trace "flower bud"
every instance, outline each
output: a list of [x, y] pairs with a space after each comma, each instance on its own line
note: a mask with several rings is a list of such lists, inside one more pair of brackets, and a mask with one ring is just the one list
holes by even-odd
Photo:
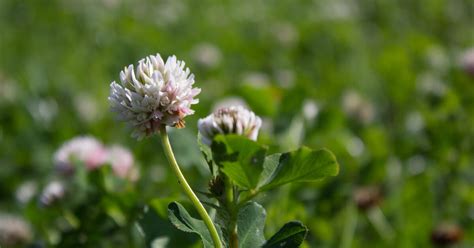
[[198, 129], [202, 136], [202, 142], [207, 145], [211, 145], [214, 136], [218, 134], [235, 134], [245, 136], [252, 140], [256, 140], [258, 135], [259, 130], [262, 124], [260, 117], [256, 116], [253, 112], [246, 109], [241, 106], [230, 106], [232, 107], [222, 108], [217, 110], [212, 114], [198, 121]]
[[215, 197], [219, 197], [223, 195], [225, 190], [225, 183], [221, 176], [217, 176], [209, 181], [209, 190], [213, 196], [214, 195]]
[[431, 235], [431, 240], [433, 244], [441, 246], [446, 246], [455, 244], [461, 240], [463, 235], [462, 229], [458, 226], [454, 224], [448, 224], [444, 223], [446, 224], [441, 224], [434, 229]]

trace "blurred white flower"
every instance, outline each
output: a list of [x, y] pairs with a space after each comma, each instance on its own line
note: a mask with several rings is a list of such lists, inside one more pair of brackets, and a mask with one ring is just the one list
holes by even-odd
[[13, 102], [17, 99], [19, 92], [18, 86], [17, 86], [16, 82], [13, 81], [5, 76], [0, 71], [0, 103], [3, 102]]
[[46, 126], [48, 126], [52, 123], [58, 112], [58, 107], [57, 102], [53, 99], [39, 99], [37, 100], [31, 100], [28, 104], [28, 109], [31, 115], [36, 122]]
[[412, 175], [417, 175], [424, 172], [426, 168], [427, 162], [425, 158], [421, 155], [414, 155], [407, 160], [407, 164], [408, 172]]
[[7, 214], [0, 213], [0, 247], [24, 247], [20, 245], [25, 245], [32, 240], [33, 236], [30, 226], [24, 219], [18, 216]]
[[306, 99], [303, 103], [303, 115], [306, 120], [312, 122], [317, 116], [319, 112], [319, 107], [317, 103], [313, 100], [311, 99]]
[[108, 160], [110, 164], [115, 175], [121, 178], [128, 179], [133, 181], [137, 179], [138, 174], [136, 174], [133, 168], [134, 164], [134, 159], [132, 153], [127, 149], [121, 146], [117, 145], [112, 145], [108, 150]]
[[80, 136], [72, 139], [63, 144], [56, 152], [54, 156], [54, 160], [56, 167], [58, 171], [64, 174], [68, 174], [74, 172], [74, 162], [77, 161], [81, 162], [85, 164], [87, 169], [91, 170], [101, 166], [106, 162], [107, 156], [107, 152], [105, 148], [99, 141], [92, 137], [88, 136]]
[[120, 0], [102, 0], [102, 4], [106, 7], [111, 10], [113, 10], [117, 7], [118, 7], [121, 2]]
[[344, 112], [350, 117], [355, 119], [364, 124], [367, 124], [373, 121], [375, 114], [374, 106], [368, 101], [360, 96], [356, 91], [350, 90], [343, 95], [342, 103]]
[[258, 135], [259, 130], [262, 124], [262, 120], [251, 111], [248, 110], [241, 106], [231, 106], [231, 107], [219, 109], [210, 115], [198, 121], [198, 129], [202, 136], [202, 142], [207, 145], [211, 145], [214, 136], [218, 134], [234, 134], [241, 135], [253, 140], [256, 140]]
[[244, 84], [248, 84], [257, 88], [265, 87], [269, 85], [270, 81], [268, 75], [264, 73], [260, 72], [247, 72], [242, 75], [242, 81]]
[[41, 205], [46, 207], [50, 206], [59, 200], [60, 200], [64, 197], [65, 193], [65, 188], [63, 184], [61, 182], [57, 181], [51, 181], [43, 190], [40, 196], [39, 200]]
[[16, 189], [15, 193], [15, 197], [16, 199], [19, 203], [24, 204], [30, 201], [36, 193], [37, 191], [37, 184], [33, 181], [27, 181], [23, 183]]
[[227, 9], [231, 9], [234, 11], [228, 11], [224, 13], [230, 16], [230, 18], [223, 18], [223, 12], [219, 13], [218, 23], [226, 21], [226, 19], [236, 20], [243, 21], [249, 21], [253, 23], [257, 23], [263, 21], [268, 15], [269, 9], [268, 7], [269, 5], [262, 1], [236, 1], [232, 3], [229, 2], [229, 6], [221, 9], [224, 11]]
[[365, 146], [362, 140], [359, 138], [355, 136], [354, 136], [349, 139], [348, 139], [346, 144], [346, 148], [349, 154], [353, 157], [358, 157], [362, 155], [365, 149]]
[[[155, 13], [155, 22], [158, 26], [162, 27], [166, 27], [171, 25], [183, 19], [188, 13], [189, 8], [187, 4], [181, 0], [165, 0], [163, 1], [159, 1], [152, 5], [153, 12]], [[149, 13], [150, 5], [143, 5], [144, 9], [145, 7], [144, 13]]]
[[427, 62], [434, 71], [438, 73], [442, 73], [446, 72], [449, 67], [449, 58], [442, 46], [431, 46], [428, 50], [427, 48], [426, 56]]
[[245, 108], [248, 108], [248, 106], [244, 99], [241, 98], [236, 96], [229, 96], [231, 97], [227, 97], [217, 102], [213, 105], [213, 112], [219, 110], [217, 109], [225, 108], [233, 106], [241, 106]]
[[98, 119], [100, 111], [99, 106], [95, 98], [87, 94], [83, 93], [79, 93], [74, 96], [74, 105], [80, 118], [86, 122], [90, 123]]
[[158, 53], [156, 56], [151, 55], [139, 61], [136, 71], [133, 65], [124, 68], [120, 74], [120, 84], [112, 81], [111, 86], [109, 100], [112, 111], [116, 112], [120, 120], [126, 121], [130, 127], [134, 129], [132, 136], [139, 139], [158, 133], [160, 126], [164, 125], [173, 126], [180, 128], [184, 127], [184, 117], [194, 113], [190, 105], [198, 103], [198, 99], [193, 98], [200, 93], [200, 89], [191, 87], [194, 83], [194, 75], [190, 73], [189, 68], [185, 68], [185, 62], [177, 60], [175, 56], [170, 56], [165, 63]]
[[441, 79], [441, 78], [433, 73], [429, 72], [425, 72], [420, 74], [417, 78], [417, 88], [422, 94], [436, 96], [436, 97], [440, 97], [444, 96], [447, 90], [446, 86]]
[[461, 55], [460, 62], [461, 66], [465, 71], [467, 73], [471, 75], [472, 76], [474, 76], [474, 47], [467, 50]]
[[192, 52], [194, 60], [199, 64], [205, 67], [209, 68], [213, 68], [217, 66], [220, 62], [221, 60], [221, 53], [217, 47], [212, 44], [206, 43], [203, 43], [199, 44], [194, 47]]
[[40, 197], [40, 202], [42, 206], [50, 206], [57, 201], [62, 199], [64, 196], [66, 190], [65, 190], [64, 186], [61, 182], [57, 181], [51, 181], [43, 190]]
[[290, 69], [279, 69], [275, 71], [274, 75], [276, 79], [276, 83], [281, 87], [286, 89], [291, 88], [294, 84], [295, 78], [294, 71]]
[[358, 14], [358, 9], [356, 4], [349, 0], [332, 0], [330, 1], [314, 1], [317, 6], [314, 8], [319, 10], [319, 13], [312, 15], [312, 18], [317, 19], [340, 21], [354, 19]]
[[424, 127], [424, 121], [423, 117], [419, 112], [415, 111], [410, 113], [406, 116], [405, 122], [405, 126], [408, 132], [412, 133], [413, 134], [419, 133]]
[[281, 22], [273, 25], [272, 29], [272, 33], [275, 38], [281, 45], [286, 46], [291, 46], [295, 44], [298, 40], [299, 38], [299, 34], [297, 30], [294, 26], [293, 24], [286, 22]]

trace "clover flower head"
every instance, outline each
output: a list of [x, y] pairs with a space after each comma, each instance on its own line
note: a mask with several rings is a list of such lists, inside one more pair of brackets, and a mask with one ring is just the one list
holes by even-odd
[[262, 120], [251, 111], [248, 110], [241, 106], [230, 106], [232, 107], [220, 108], [210, 115], [198, 121], [198, 128], [202, 138], [202, 142], [207, 145], [211, 145], [214, 136], [218, 134], [235, 134], [245, 136], [252, 140], [256, 140], [258, 135], [259, 130], [262, 124]]
[[200, 88], [193, 88], [194, 80], [194, 76], [189, 69], [185, 67], [185, 62], [178, 60], [175, 56], [167, 57], [166, 63], [158, 53], [156, 56], [151, 55], [139, 61], [136, 69], [132, 64], [124, 68], [120, 74], [120, 82], [112, 82], [110, 86], [110, 95], [108, 99], [111, 105], [111, 110], [117, 113], [118, 119], [126, 122], [133, 130], [132, 136], [139, 139], [158, 133], [161, 126], [166, 125], [180, 128], [184, 127], [184, 117], [194, 113], [190, 106], [199, 102], [196, 97], [200, 92]]
[[64, 174], [69, 174], [74, 172], [74, 162], [77, 161], [81, 162], [85, 164], [88, 170], [92, 170], [98, 168], [106, 162], [107, 156], [106, 149], [99, 141], [92, 137], [88, 136], [81, 136], [72, 139], [61, 146], [57, 151], [54, 156], [55, 165], [58, 171]]
[[108, 161], [112, 168], [113, 173], [120, 178], [129, 179], [133, 181], [137, 179], [136, 177], [138, 176], [135, 172], [133, 167], [134, 163], [134, 159], [132, 153], [127, 149], [121, 146], [117, 145], [112, 145], [108, 150]]
[[37, 192], [38, 188], [36, 182], [32, 181], [25, 181], [18, 186], [15, 191], [15, 197], [18, 202], [22, 204], [26, 204], [28, 202], [34, 197]]
[[460, 62], [461, 66], [466, 73], [472, 75], [470, 76], [474, 76], [474, 46], [466, 51], [461, 55]]
[[7, 247], [22, 247], [31, 241], [33, 237], [33, 234], [30, 226], [24, 219], [19, 216], [8, 214], [0, 213], [0, 247], [6, 246]]
[[372, 122], [375, 117], [375, 108], [373, 104], [362, 96], [357, 92], [353, 90], [346, 91], [343, 96], [342, 105], [343, 110], [349, 117], [354, 119], [358, 121], [363, 124], [367, 124]]
[[65, 193], [65, 188], [63, 184], [61, 182], [57, 181], [51, 181], [44, 189], [41, 194], [39, 200], [41, 205], [44, 206], [50, 206], [56, 202], [64, 197]]

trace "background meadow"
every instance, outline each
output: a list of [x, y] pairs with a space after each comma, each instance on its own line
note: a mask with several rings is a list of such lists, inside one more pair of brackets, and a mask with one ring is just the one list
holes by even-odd
[[[225, 1], [205, 0], [133, 1], [129, 0], [33, 1], [0, 0], [0, 243], [2, 219], [7, 215], [22, 216], [30, 228], [26, 247], [76, 247], [66, 240], [84, 240], [84, 247], [142, 247], [150, 242], [149, 237], [143, 239], [135, 222], [153, 226], [165, 247], [198, 247], [198, 240], [180, 233], [155, 209], [174, 200], [184, 200], [178, 184], [170, 172], [157, 137], [138, 141], [132, 139], [126, 125], [115, 121], [107, 100], [110, 82], [119, 79], [119, 71], [149, 54], [174, 55], [186, 62], [196, 77], [196, 86], [202, 89], [194, 115], [186, 119], [187, 128], [170, 133], [177, 156], [194, 188], [206, 191], [208, 173], [196, 141], [198, 119], [207, 115], [217, 106], [231, 102], [244, 103], [265, 120], [258, 140], [274, 151], [288, 151], [304, 145], [315, 149], [325, 147], [334, 152], [340, 165], [340, 175], [315, 183], [291, 185], [265, 194], [258, 199], [267, 210], [266, 233], [271, 234], [289, 220], [300, 219], [310, 230], [304, 247], [433, 247], [437, 229], [453, 224], [464, 233], [455, 247], [473, 247], [474, 238], [474, 53], [470, 55], [471, 67], [465, 63], [468, 50], [474, 47], [474, 4], [467, 0], [379, 1], [375, 0], [277, 1]], [[60, 234], [51, 222], [71, 221], [67, 216], [56, 216], [53, 221], [37, 203], [42, 188], [55, 176], [53, 154], [66, 141], [78, 135], [93, 135], [106, 144], [121, 144], [132, 151], [140, 176], [123, 200], [130, 211], [120, 213], [129, 219], [122, 223], [114, 211], [79, 218], [80, 231]], [[109, 223], [118, 235], [112, 236], [97, 226], [81, 224], [83, 218]], [[88, 209], [101, 208], [110, 209], [106, 203], [96, 204], [85, 199]], [[143, 213], [144, 206], [151, 201], [156, 213]], [[119, 235], [122, 231], [128, 234], [126, 241]]]

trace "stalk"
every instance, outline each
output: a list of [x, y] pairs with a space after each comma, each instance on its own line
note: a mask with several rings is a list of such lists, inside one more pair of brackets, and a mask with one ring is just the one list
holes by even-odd
[[236, 200], [237, 198], [236, 193], [234, 187], [229, 178], [225, 177], [225, 188], [226, 196], [225, 194], [226, 202], [226, 208], [230, 215], [229, 232], [229, 248], [239, 248], [238, 243], [237, 222], [237, 218], [238, 212], [237, 214], [238, 209], [236, 205]]
[[160, 129], [160, 135], [163, 146], [166, 156], [173, 171], [177, 177], [180, 185], [182, 185], [183, 189], [185, 193], [191, 201], [200, 216], [203, 220], [209, 231], [213, 241], [215, 248], [222, 248], [222, 244], [216, 228], [212, 220], [186, 180], [180, 169], [178, 164], [176, 160], [170, 144], [166, 126], [162, 125]]

